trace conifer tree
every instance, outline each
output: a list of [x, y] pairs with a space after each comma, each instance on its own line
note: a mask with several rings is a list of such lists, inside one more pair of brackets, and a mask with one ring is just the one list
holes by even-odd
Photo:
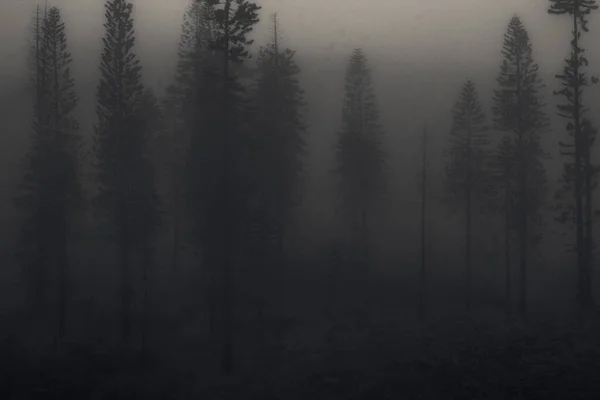
[[[188, 7], [184, 15], [178, 53], [177, 68], [174, 81], [167, 89], [167, 94], [161, 105], [165, 116], [162, 139], [157, 142], [163, 155], [162, 159], [167, 181], [168, 205], [171, 216], [173, 240], [172, 247], [172, 269], [177, 270], [179, 262], [179, 251], [183, 246], [180, 236], [183, 227], [182, 214], [186, 203], [185, 176], [187, 172], [190, 144], [193, 133], [201, 128], [200, 117], [206, 110], [203, 101], [214, 100], [208, 93], [208, 84], [216, 84], [205, 75], [210, 72], [209, 65], [211, 58], [209, 44], [215, 29], [211, 6], [205, 1], [194, 0]], [[194, 203], [199, 199], [193, 198]]]
[[[515, 15], [511, 19], [504, 37], [502, 52], [503, 59], [497, 80], [498, 88], [494, 92], [494, 99], [493, 113], [495, 126], [503, 131], [510, 131], [511, 143], [514, 147], [515, 166], [514, 175], [515, 204], [517, 223], [516, 227], [519, 239], [519, 310], [522, 315], [526, 312], [527, 296], [527, 272], [531, 241], [535, 236], [535, 227], [531, 225], [538, 220], [545, 190], [545, 172], [542, 161], [546, 156], [541, 146], [540, 138], [543, 131], [548, 125], [540, 92], [544, 86], [538, 72], [539, 68], [532, 57], [532, 48], [527, 31], [519, 17]], [[507, 156], [508, 143], [501, 142], [500, 156]], [[507, 166], [500, 163], [501, 170]]]
[[273, 14], [271, 30], [272, 38], [270, 43], [259, 50], [258, 61], [258, 78], [254, 92], [255, 118], [254, 137], [258, 136], [258, 143], [252, 161], [255, 203], [250, 213], [254, 219], [255, 235], [261, 236], [256, 240], [251, 240], [261, 258], [255, 261], [261, 269], [253, 272], [260, 282], [257, 286], [259, 297], [259, 315], [263, 315], [263, 308], [269, 295], [282, 283], [274, 277], [280, 276], [285, 264], [285, 240], [288, 224], [294, 207], [300, 200], [300, 183], [302, 175], [305, 150], [305, 138], [306, 126], [304, 116], [305, 105], [304, 94], [297, 77], [300, 71], [294, 59], [295, 52], [283, 47], [277, 15]]
[[340, 209], [345, 216], [355, 237], [353, 238], [361, 252], [361, 263], [364, 269], [369, 261], [369, 221], [374, 204], [383, 193], [385, 185], [385, 173], [386, 163], [383, 150], [383, 131], [379, 121], [379, 111], [377, 107], [370, 71], [365, 53], [360, 49], [355, 49], [350, 57], [345, 78], [345, 90], [342, 114], [341, 128], [338, 133], [337, 150], [337, 169], [340, 185]]
[[[247, 37], [258, 22], [259, 6], [247, 0], [202, 0], [206, 3], [209, 29], [208, 49], [206, 61], [201, 68], [195, 92], [203, 107], [195, 110], [199, 121], [190, 142], [190, 198], [199, 211], [195, 220], [202, 241], [204, 261], [209, 271], [211, 283], [210, 294], [211, 309], [215, 309], [217, 302], [216, 293], [220, 294], [222, 335], [222, 370], [229, 375], [233, 369], [233, 305], [232, 300], [234, 256], [239, 243], [239, 214], [240, 204], [243, 200], [242, 181], [246, 172], [242, 164], [247, 158], [245, 154], [247, 141], [242, 135], [245, 123], [241, 118], [244, 113], [243, 87], [237, 78], [236, 71], [249, 56], [248, 47], [254, 42]], [[212, 319], [211, 328], [216, 320]]]
[[550, 0], [549, 13], [555, 15], [569, 15], [572, 19], [571, 55], [566, 59], [563, 73], [555, 76], [561, 83], [562, 88], [554, 94], [563, 97], [564, 102], [557, 105], [558, 115], [568, 120], [566, 128], [570, 142], [560, 142], [561, 153], [567, 157], [563, 178], [564, 188], [557, 193], [560, 203], [561, 221], [571, 221], [575, 224], [576, 235], [574, 249], [577, 255], [577, 273], [578, 277], [577, 290], [578, 303], [581, 311], [587, 311], [595, 306], [592, 290], [593, 239], [593, 211], [592, 194], [595, 184], [596, 170], [591, 162], [591, 150], [594, 143], [596, 131], [585, 115], [587, 111], [583, 103], [583, 90], [592, 83], [597, 83], [598, 79], [594, 77], [590, 80], [585, 72], [588, 62], [580, 43], [582, 33], [588, 32], [587, 19], [590, 13], [599, 7], [595, 0]]
[[477, 209], [475, 204], [476, 196], [488, 191], [485, 164], [487, 157], [487, 147], [489, 140], [484, 112], [478, 96], [475, 84], [469, 80], [464, 84], [459, 98], [454, 107], [452, 128], [449, 135], [448, 152], [448, 158], [445, 171], [445, 188], [448, 195], [447, 199], [452, 206], [456, 207], [464, 213], [465, 223], [465, 305], [468, 312], [472, 309], [472, 221]]
[[31, 72], [32, 85], [34, 89], [34, 103], [32, 115], [32, 139], [30, 147], [24, 161], [24, 175], [20, 187], [20, 193], [16, 200], [16, 205], [26, 213], [22, 228], [18, 255], [23, 268], [23, 273], [32, 305], [32, 311], [40, 315], [47, 302], [47, 272], [46, 262], [49, 258], [47, 241], [43, 226], [47, 213], [45, 204], [46, 180], [40, 175], [46, 170], [42, 163], [41, 150], [42, 140], [45, 136], [47, 108], [46, 103], [46, 77], [47, 73], [43, 48], [43, 30], [47, 13], [44, 13], [38, 4], [32, 20], [32, 34], [33, 40], [29, 50], [29, 65]]
[[503, 217], [505, 277], [505, 307], [507, 316], [509, 316], [512, 310], [511, 295], [512, 288], [511, 263], [511, 234], [514, 230], [515, 226], [515, 189], [516, 161], [515, 150], [513, 140], [510, 136], [504, 136], [499, 143], [490, 158], [490, 177], [495, 190], [494, 193], [496, 202], [494, 206]]
[[276, 215], [274, 215], [278, 253], [277, 259], [280, 264], [284, 264], [284, 240], [289, 214], [293, 207], [300, 199], [299, 183], [302, 175], [305, 150], [305, 136], [307, 127], [305, 121], [305, 110], [306, 104], [303, 91], [298, 80], [300, 69], [295, 61], [295, 51], [288, 48], [283, 48], [277, 14], [272, 15], [271, 42], [260, 50], [258, 58], [259, 77], [258, 81], [259, 113], [264, 117], [262, 121], [263, 126], [264, 156], [265, 173], [271, 175], [264, 177], [270, 191], [269, 200]]
[[[210, 336], [213, 342], [217, 338], [218, 308], [219, 253], [218, 242], [214, 229], [220, 223], [219, 216], [210, 207], [217, 207], [216, 194], [219, 187], [219, 141], [221, 104], [219, 100], [222, 86], [221, 63], [214, 44], [217, 33], [216, 20], [216, 6], [205, 0], [194, 0], [187, 10], [184, 19], [179, 49], [179, 57], [175, 81], [169, 90], [168, 110], [172, 111], [174, 118], [179, 121], [172, 128], [180, 131], [171, 141], [175, 156], [181, 156], [180, 160], [185, 160], [185, 172], [181, 190], [186, 199], [191, 218], [191, 232], [202, 255], [202, 270], [205, 280], [203, 295], [208, 302], [209, 326]], [[178, 142], [187, 145], [178, 148]], [[187, 154], [181, 155], [177, 149]]]
[[132, 256], [134, 251], [139, 251], [147, 246], [158, 224], [158, 200], [156, 195], [154, 179], [147, 152], [147, 145], [150, 131], [147, 118], [148, 98], [141, 81], [141, 66], [133, 50], [135, 39], [132, 16], [133, 5], [128, 0], [108, 0], [105, 5], [106, 15], [104, 45], [101, 56], [101, 76], [97, 92], [97, 111], [98, 121], [95, 127], [94, 143], [97, 165], [96, 181], [98, 188], [95, 204], [106, 222], [111, 236], [118, 244], [119, 254], [122, 341], [128, 344], [131, 338], [131, 313], [133, 290]]
[[[70, 226], [80, 203], [81, 195], [79, 176], [80, 137], [78, 133], [78, 124], [73, 114], [77, 104], [73, 79], [70, 72], [72, 58], [67, 49], [66, 30], [58, 8], [53, 7], [45, 12], [42, 19], [39, 7], [36, 12], [34, 33], [35, 47], [33, 60], [35, 71], [36, 88], [32, 145], [26, 159], [26, 170], [22, 186], [22, 195], [17, 203], [28, 212], [24, 227], [24, 245], [37, 245], [29, 256], [36, 267], [36, 303], [50, 300], [50, 304], [56, 304], [57, 328], [58, 339], [62, 340], [66, 334], [67, 320], [69, 270], [68, 243]], [[56, 287], [50, 288], [47, 283], [56, 282]]]

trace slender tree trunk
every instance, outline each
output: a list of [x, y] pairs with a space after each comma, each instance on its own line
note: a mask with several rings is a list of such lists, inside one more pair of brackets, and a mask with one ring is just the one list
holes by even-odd
[[[520, 232], [520, 271], [519, 304], [519, 312], [523, 317], [527, 311], [527, 283], [528, 261], [528, 254], [529, 236], [528, 221], [526, 189], [526, 182], [523, 182], [521, 191], [520, 222], [521, 227]], [[524, 176], [526, 172], [523, 167], [522, 173]], [[526, 179], [522, 178], [520, 179], [524, 180]]]
[[[581, 158], [581, 149], [582, 145], [581, 140], [581, 117], [580, 110], [581, 106], [580, 102], [581, 86], [578, 77], [575, 82], [573, 102], [574, 110], [575, 156], [574, 164], [575, 168], [575, 180], [574, 185], [575, 193], [576, 225], [576, 243], [578, 274], [578, 299], [581, 312], [585, 310], [588, 301], [587, 297], [586, 268], [587, 264], [583, 228], [583, 203]], [[573, 43], [573, 47], [574, 57], [579, 57], [579, 30], [578, 19], [579, 17], [576, 6], [573, 16], [573, 32], [574, 36]], [[579, 62], [575, 62], [574, 76], [579, 77]]]
[[471, 193], [469, 189], [465, 210], [466, 212], [466, 228], [465, 235], [466, 245], [465, 254], [466, 276], [466, 311], [470, 313], [472, 306], [472, 275], [471, 252], [471, 233], [472, 229], [471, 210]]
[[[48, 258], [48, 254], [46, 241], [48, 236], [45, 226], [46, 224], [47, 213], [44, 195], [45, 191], [44, 186], [47, 183], [40, 179], [39, 198], [39, 208], [36, 217], [38, 225], [36, 235], [37, 252], [33, 267], [33, 271], [27, 271], [32, 274], [33, 288], [33, 314], [38, 317], [44, 314], [44, 306], [46, 303], [46, 288], [45, 263]], [[45, 96], [45, 61], [44, 63], [41, 56], [42, 50], [42, 28], [46, 18], [41, 17], [40, 5], [38, 5], [36, 10], [35, 29], [35, 44], [36, 94], [35, 115], [34, 119], [37, 124], [37, 129], [41, 130], [45, 129], [45, 122], [44, 118], [45, 114], [44, 100]], [[43, 136], [42, 143], [45, 143]]]
[[[49, 254], [47, 245], [45, 242], [47, 238], [46, 230], [43, 226], [38, 229], [38, 236], [37, 240], [38, 244], [38, 251], [34, 265], [34, 312], [38, 317], [43, 316], [47, 302], [46, 265]], [[46, 222], [42, 222], [43, 225]]]
[[585, 182], [585, 243], [586, 260], [585, 273], [585, 294], [586, 308], [591, 310], [594, 306], [594, 301], [592, 291], [593, 235], [593, 214], [592, 191], [592, 166], [590, 160], [590, 152], [591, 152], [589, 136], [590, 132], [585, 132], [586, 145], [584, 150], [585, 158], [584, 170]]
[[507, 319], [511, 314], [512, 310], [511, 297], [511, 275], [510, 244], [510, 199], [508, 189], [508, 184], [506, 184], [507, 189], [506, 190], [505, 209], [504, 236], [505, 277], [505, 308]]
[[425, 320], [426, 314], [426, 305], [425, 301], [426, 293], [426, 225], [427, 177], [427, 131], [425, 126], [423, 134], [422, 174], [421, 191], [421, 258], [420, 281], [419, 288], [420, 286], [419, 313], [422, 324]]
[[59, 204], [61, 211], [59, 216], [60, 220], [57, 235], [58, 246], [57, 250], [59, 253], [58, 261], [59, 273], [59, 300], [58, 311], [59, 315], [58, 322], [58, 337], [60, 341], [64, 340], [66, 334], [67, 316], [68, 277], [69, 263], [67, 252], [67, 231], [65, 209], [64, 204]]
[[519, 165], [518, 169], [519, 183], [519, 230], [520, 252], [520, 259], [519, 300], [519, 313], [523, 318], [527, 310], [527, 285], [528, 251], [529, 238], [528, 225], [528, 199], [527, 176], [526, 149], [525, 134], [523, 126], [522, 81], [521, 58], [519, 52], [516, 56], [517, 104], [517, 129], [518, 157]]
[[223, 25], [225, 30], [223, 41], [224, 45], [223, 58], [223, 116], [222, 120], [223, 154], [222, 160], [223, 180], [222, 184], [224, 213], [222, 246], [223, 268], [223, 285], [222, 289], [223, 303], [223, 336], [222, 359], [222, 371], [229, 376], [233, 371], [233, 310], [232, 297], [233, 275], [232, 271], [233, 261], [231, 252], [233, 248], [232, 244], [233, 234], [233, 207], [231, 169], [231, 151], [229, 118], [230, 114], [229, 89], [230, 89], [229, 80], [230, 17], [231, 5], [231, 0], [225, 0], [224, 12], [225, 20]]
[[471, 258], [472, 220], [472, 171], [473, 167], [472, 162], [472, 136], [470, 120], [471, 116], [468, 115], [467, 139], [468, 143], [467, 156], [467, 163], [466, 190], [465, 219], [466, 217], [465, 242], [465, 254], [466, 292], [466, 302], [465, 306], [468, 313], [470, 313], [472, 306], [472, 262]]
[[148, 340], [150, 333], [150, 270], [153, 262], [154, 256], [153, 246], [151, 245], [149, 235], [145, 234], [143, 240], [142, 255], [143, 253], [142, 266], [143, 303], [142, 326], [142, 361], [146, 363], [149, 355]]
[[119, 243], [119, 258], [121, 281], [121, 333], [123, 342], [126, 346], [130, 344], [131, 336], [131, 288], [130, 265], [130, 234], [126, 221], [121, 221], [121, 235]]
[[177, 182], [174, 189], [174, 201], [172, 227], [173, 231], [173, 235], [172, 239], [173, 243], [172, 253], [171, 257], [172, 271], [173, 273], [177, 273], [179, 269], [179, 258], [180, 238], [179, 233], [180, 203], [180, 197], [179, 183]]
[[270, 244], [268, 228], [271, 226], [270, 221], [266, 223], [267, 219], [267, 214], [260, 208], [256, 217], [258, 228], [255, 233], [250, 232], [250, 235], [257, 234], [256, 248], [251, 249], [251, 257], [255, 262], [258, 281], [254, 288], [255, 294], [257, 301], [257, 319], [259, 331], [259, 347], [261, 354], [264, 354], [266, 329], [265, 322], [265, 308], [268, 302], [272, 287], [270, 278], [274, 270], [271, 263], [272, 259], [268, 256], [272, 254]]
[[56, 210], [56, 223], [57, 227], [56, 249], [57, 255], [59, 287], [58, 290], [58, 337], [59, 341], [63, 340], [66, 332], [67, 282], [68, 259], [67, 252], [67, 220], [66, 199], [67, 183], [65, 179], [66, 170], [64, 169], [66, 152], [65, 143], [61, 129], [61, 113], [60, 69], [57, 44], [57, 37], [52, 37], [51, 42], [52, 58], [51, 63], [53, 84], [54, 106], [52, 110], [53, 124], [53, 134], [51, 147], [53, 156], [54, 167], [53, 180], [57, 185], [56, 189], [58, 193], [54, 195], [52, 203]]
[[369, 237], [368, 216], [368, 212], [366, 207], [364, 207], [361, 212], [360, 217], [360, 221], [361, 239], [362, 243], [360, 247], [362, 250], [362, 260], [364, 269], [367, 274], [370, 269], [369, 264], [370, 248]]
[[217, 272], [217, 257], [215, 257], [214, 250], [211, 248], [205, 250], [205, 257], [204, 259], [207, 270], [207, 281], [205, 285], [208, 310], [208, 324], [210, 342], [214, 344], [217, 343], [218, 325], [218, 316], [217, 286], [219, 282]]
[[361, 256], [362, 260], [362, 269], [361, 274], [362, 282], [361, 286], [362, 296], [362, 304], [364, 308], [360, 309], [359, 320], [359, 324], [364, 326], [368, 324], [370, 314], [371, 314], [373, 282], [374, 276], [372, 268], [370, 264], [370, 247], [368, 219], [368, 211], [366, 207], [361, 212], [360, 218], [361, 232], [361, 246], [362, 252]]

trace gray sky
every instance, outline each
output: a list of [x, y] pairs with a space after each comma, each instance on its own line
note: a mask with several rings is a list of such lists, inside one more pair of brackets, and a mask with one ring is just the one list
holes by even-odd
[[[263, 7], [263, 23], [256, 33], [258, 42], [266, 36], [265, 25], [271, 12], [279, 12], [288, 43], [302, 52], [328, 54], [333, 50], [335, 54], [347, 53], [353, 47], [362, 46], [375, 57], [394, 62], [426, 63], [440, 61], [461, 65], [496, 61], [500, 38], [510, 16], [516, 12], [520, 14], [531, 32], [539, 59], [555, 59], [563, 53], [568, 43], [564, 36], [568, 29], [567, 18], [556, 18], [546, 14], [547, 0], [430, 0], [426, 2], [413, 0], [257, 0]], [[152, 43], [155, 48], [169, 48], [177, 41], [182, 12], [189, 0], [135, 0], [137, 7], [137, 27], [140, 45]], [[10, 58], [11, 55], [18, 55], [26, 38], [26, 27], [36, 0], [1, 0], [0, 5], [0, 33], [2, 40], [0, 47], [0, 70], [9, 73], [19, 70], [22, 64], [22, 57]], [[98, 40], [102, 32], [102, 0], [49, 0], [50, 4], [62, 6], [72, 42], [91, 51], [99, 47]]]

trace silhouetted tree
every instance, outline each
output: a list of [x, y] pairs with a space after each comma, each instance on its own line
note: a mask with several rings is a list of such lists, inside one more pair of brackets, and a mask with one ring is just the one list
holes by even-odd
[[505, 277], [505, 304], [507, 317], [512, 312], [511, 298], [511, 284], [512, 280], [511, 273], [511, 232], [515, 230], [516, 192], [515, 187], [516, 163], [517, 159], [512, 137], [504, 136], [491, 156], [489, 165], [491, 182], [494, 188], [494, 208], [503, 216]]
[[33, 311], [41, 315], [47, 302], [47, 273], [45, 263], [48, 258], [48, 246], [45, 232], [43, 227], [46, 223], [47, 206], [43, 200], [47, 191], [45, 186], [46, 181], [41, 175], [45, 170], [42, 163], [41, 152], [42, 138], [46, 136], [45, 131], [47, 123], [46, 88], [46, 61], [43, 55], [43, 31], [46, 15], [38, 5], [32, 20], [32, 33], [33, 39], [29, 52], [32, 85], [34, 89], [34, 101], [32, 117], [32, 142], [28, 153], [25, 158], [24, 174], [20, 189], [22, 193], [16, 200], [16, 205], [24, 210], [27, 214], [23, 223], [20, 240], [20, 248], [18, 253], [28, 288], [28, 294], [32, 300]]
[[[514, 175], [515, 202], [519, 243], [520, 274], [519, 297], [519, 312], [525, 314], [527, 301], [527, 271], [530, 243], [533, 237], [531, 223], [539, 220], [545, 187], [545, 172], [542, 162], [545, 155], [540, 143], [540, 135], [548, 125], [540, 92], [544, 86], [538, 72], [538, 65], [534, 62], [528, 32], [516, 14], [511, 20], [505, 33], [502, 51], [503, 59], [497, 80], [499, 88], [494, 91], [493, 103], [494, 125], [504, 131], [511, 131], [513, 139], [511, 143], [514, 147], [515, 166]], [[501, 157], [508, 156], [508, 142], [502, 142], [500, 152]], [[501, 165], [502, 170], [506, 165]]]
[[[24, 228], [26, 246], [36, 245], [27, 256], [35, 266], [36, 292], [36, 303], [50, 300], [50, 304], [56, 303], [58, 338], [63, 339], [66, 333], [69, 268], [68, 246], [69, 228], [73, 221], [74, 214], [80, 205], [81, 195], [79, 175], [80, 137], [78, 133], [79, 126], [73, 114], [77, 104], [73, 79], [70, 72], [71, 55], [68, 51], [65, 27], [58, 8], [52, 6], [42, 17], [38, 6], [35, 19], [33, 60], [36, 89], [34, 107], [33, 137], [30, 150], [27, 156], [25, 174], [22, 184], [22, 195], [17, 203], [28, 212]], [[57, 282], [56, 297], [47, 292], [49, 282]]]
[[259, 143], [253, 163], [256, 202], [252, 213], [262, 221], [256, 221], [260, 226], [257, 233], [262, 238], [254, 244], [261, 247], [259, 251], [263, 259], [257, 261], [263, 268], [263, 274], [253, 271], [260, 276], [261, 316], [264, 303], [268, 300], [266, 296], [282, 283], [274, 277], [280, 275], [285, 262], [285, 237], [292, 209], [300, 200], [300, 181], [304, 163], [306, 126], [304, 113], [305, 107], [304, 93], [299, 84], [298, 77], [300, 70], [294, 59], [295, 51], [281, 47], [280, 29], [276, 13], [272, 16], [271, 43], [260, 49], [257, 62], [258, 66], [258, 80], [254, 92], [258, 120], [254, 135], [259, 135]]
[[[209, 93], [207, 85], [215, 86], [219, 82], [213, 82], [206, 76], [210, 61], [214, 62], [214, 55], [211, 60], [210, 42], [215, 32], [214, 8], [206, 1], [193, 1], [188, 7], [184, 15], [178, 53], [177, 67], [174, 81], [167, 89], [167, 93], [161, 104], [164, 115], [161, 138], [155, 143], [160, 154], [166, 183], [165, 189], [172, 227], [172, 267], [174, 271], [178, 269], [180, 249], [184, 246], [181, 239], [182, 230], [184, 226], [185, 200], [187, 194], [185, 177], [188, 170], [190, 143], [193, 133], [200, 128], [200, 118], [209, 110], [202, 101], [209, 99], [214, 102], [214, 94]], [[196, 196], [192, 196], [193, 208], [199, 209]], [[194, 182], [198, 177], [194, 175]]]
[[[254, 42], [247, 37], [258, 22], [259, 6], [246, 0], [204, 0], [207, 7], [204, 15], [208, 16], [209, 35], [206, 56], [198, 73], [200, 78], [197, 83], [196, 94], [202, 106], [197, 109], [198, 124], [190, 143], [190, 199], [199, 206], [195, 221], [203, 246], [204, 262], [209, 270], [211, 284], [209, 301], [213, 310], [216, 305], [216, 293], [220, 294], [221, 301], [222, 343], [222, 370], [229, 375], [233, 369], [233, 306], [232, 302], [233, 278], [233, 266], [239, 242], [239, 202], [243, 202], [242, 183], [245, 173], [243, 163], [247, 158], [245, 154], [245, 139], [242, 134], [244, 125], [241, 117], [244, 112], [244, 88], [240, 83], [236, 73], [245, 60], [249, 58], [248, 47]], [[217, 289], [216, 284], [222, 285]]]
[[377, 107], [371, 76], [366, 55], [361, 49], [355, 49], [350, 57], [345, 78], [345, 91], [342, 112], [341, 128], [338, 133], [337, 152], [337, 170], [340, 182], [340, 190], [341, 210], [349, 224], [354, 235], [354, 239], [361, 251], [363, 268], [366, 268], [369, 261], [369, 219], [373, 206], [385, 187], [385, 162], [382, 143], [383, 131], [379, 121], [379, 111]]
[[450, 204], [456, 206], [464, 212], [465, 222], [465, 286], [466, 310], [470, 311], [472, 304], [472, 219], [475, 211], [474, 202], [474, 195], [486, 192], [488, 189], [485, 165], [487, 155], [486, 147], [489, 143], [485, 115], [476, 90], [475, 84], [469, 80], [464, 84], [459, 98], [453, 110], [453, 122], [449, 136], [448, 157], [445, 173], [445, 187]]
[[101, 57], [101, 76], [97, 92], [97, 111], [98, 121], [95, 127], [94, 146], [97, 162], [96, 180], [99, 192], [93, 201], [108, 223], [111, 235], [118, 243], [119, 255], [122, 338], [127, 345], [131, 338], [131, 311], [133, 293], [132, 252], [147, 248], [151, 236], [156, 229], [159, 215], [157, 211], [158, 203], [153, 174], [147, 152], [147, 145], [150, 132], [147, 112], [150, 99], [141, 82], [141, 67], [133, 49], [135, 39], [132, 16], [133, 5], [126, 0], [108, 0], [105, 6], [106, 14], [104, 45]]
[[[595, 0], [550, 0], [549, 14], [558, 15], [567, 14], [571, 16], [573, 26], [570, 57], [566, 59], [563, 73], [555, 76], [561, 81], [562, 89], [554, 93], [564, 98], [565, 102], [558, 105], [558, 115], [569, 120], [566, 127], [571, 143], [560, 142], [561, 153], [570, 159], [565, 164], [563, 179], [566, 188], [558, 192], [562, 221], [573, 220], [576, 230], [576, 244], [578, 279], [577, 289], [579, 306], [582, 312], [588, 310], [595, 306], [592, 292], [592, 283], [593, 244], [592, 235], [593, 228], [592, 211], [592, 193], [596, 170], [591, 163], [590, 155], [596, 132], [589, 120], [584, 118], [587, 110], [584, 106], [582, 97], [584, 88], [592, 83], [597, 83], [597, 79], [593, 77], [591, 83], [583, 69], [588, 65], [588, 60], [582, 55], [584, 50], [580, 45], [581, 34], [588, 31], [587, 16], [599, 7]], [[568, 191], [574, 195], [572, 200], [567, 198]]]
[[154, 92], [146, 87], [143, 92], [135, 114], [138, 124], [138, 128], [141, 136], [142, 158], [140, 162], [140, 173], [138, 177], [139, 193], [142, 197], [138, 198], [135, 226], [138, 230], [140, 239], [137, 250], [141, 257], [142, 288], [143, 292], [142, 307], [142, 344], [143, 356], [147, 356], [148, 337], [150, 333], [150, 303], [152, 272], [155, 256], [155, 243], [157, 230], [162, 227], [162, 216], [164, 211], [158, 193], [156, 185], [156, 171], [150, 153], [152, 140], [157, 136], [163, 121], [163, 116], [159, 101]]

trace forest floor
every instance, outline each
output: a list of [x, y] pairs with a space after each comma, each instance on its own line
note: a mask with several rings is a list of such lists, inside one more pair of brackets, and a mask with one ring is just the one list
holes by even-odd
[[[498, 305], [479, 303], [467, 319], [459, 301], [453, 306], [437, 299], [425, 325], [419, 324], [409, 295], [392, 286], [387, 299], [374, 299], [369, 313], [348, 303], [324, 310], [322, 297], [299, 286], [298, 303], [284, 305], [287, 315], [268, 323], [272, 339], [260, 342], [253, 316], [238, 316], [240, 323], [235, 335], [235, 374], [225, 378], [221, 375], [217, 345], [206, 344], [206, 321], [190, 318], [202, 312], [193, 309], [177, 314], [167, 310], [153, 322], [149, 346], [152, 355], [143, 360], [138, 351], [120, 351], [115, 343], [74, 339], [60, 348], [37, 340], [33, 334], [42, 331], [17, 321], [20, 317], [0, 318], [0, 332], [7, 333], [0, 345], [0, 399], [14, 400], [37, 399], [85, 400], [154, 399], [252, 400], [451, 399], [541, 399], [600, 399], [600, 318], [594, 316], [582, 327], [573, 317], [548, 307], [532, 308], [526, 323], [508, 321]], [[97, 319], [82, 336], [94, 334], [98, 337], [118, 336], [118, 320]]]
[[121, 355], [69, 346], [62, 351], [26, 351], [14, 337], [3, 343], [1, 359], [0, 399], [260, 399], [264, 400], [341, 399], [600, 399], [600, 323], [594, 320], [583, 327], [563, 323], [538, 321], [522, 326], [449, 317], [429, 324], [425, 330], [401, 328], [373, 323], [362, 328], [338, 326], [336, 336], [331, 326], [327, 330], [331, 333], [320, 338], [306, 331], [296, 330], [274, 349], [262, 350], [262, 355], [270, 354], [268, 363], [253, 357], [239, 357], [236, 374], [226, 379], [218, 377], [218, 362], [208, 362], [196, 353], [197, 360], [179, 353], [178, 358], [151, 360], [143, 367], [137, 353]]

